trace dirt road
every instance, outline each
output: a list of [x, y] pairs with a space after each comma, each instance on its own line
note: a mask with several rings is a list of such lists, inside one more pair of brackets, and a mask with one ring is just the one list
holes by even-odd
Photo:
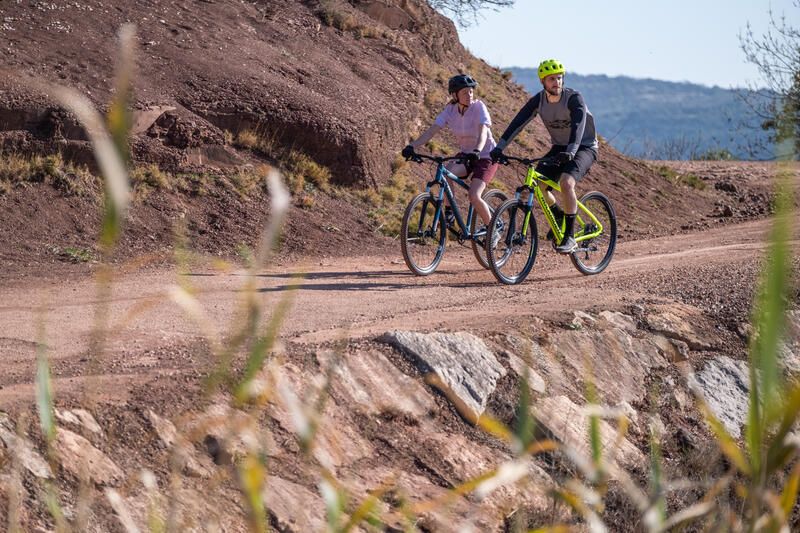
[[[607, 309], [677, 300], [694, 304], [725, 323], [745, 319], [769, 223], [762, 220], [693, 234], [630, 242], [621, 239], [610, 267], [602, 275], [585, 277], [575, 270], [569, 260], [541, 247], [533, 271], [524, 285], [509, 287], [497, 284], [490, 272], [479, 268], [468, 247], [450, 246], [437, 273], [422, 279], [409, 274], [399, 253], [385, 257], [355, 257], [344, 260], [326, 260], [265, 269], [254, 282], [267, 310], [272, 310], [291, 284], [298, 283], [287, 320], [281, 325], [284, 344], [310, 346], [343, 338], [371, 337], [393, 329], [434, 330], [501, 331], [523, 326], [533, 317], [557, 319], [576, 309]], [[134, 390], [158, 382], [190, 387], [205, 370], [207, 362], [198, 326], [168, 296], [180, 279], [174, 270], [120, 274], [112, 286], [108, 304], [99, 304], [94, 277], [66, 283], [42, 282], [0, 288], [0, 409], [9, 410], [33, 404], [37, 342], [43, 338], [52, 364], [57, 401], [67, 402], [91, 387], [104, 401], [126, 402]], [[220, 336], [228, 334], [248, 275], [243, 271], [197, 270], [181, 277], [180, 282], [193, 285], [204, 313]], [[100, 359], [88, 356], [94, 325], [105, 319], [111, 328], [104, 354]]]

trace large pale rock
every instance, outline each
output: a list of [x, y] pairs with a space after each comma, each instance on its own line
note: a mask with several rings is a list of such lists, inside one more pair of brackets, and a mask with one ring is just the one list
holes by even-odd
[[609, 328], [615, 328], [620, 329], [629, 333], [633, 333], [638, 330], [636, 321], [632, 316], [619, 312], [605, 310], [600, 312], [598, 315], [600, 319], [600, 325]]
[[526, 376], [528, 381], [528, 385], [531, 391], [541, 394], [547, 392], [547, 385], [544, 379], [532, 366], [527, 364], [523, 359], [513, 354], [508, 354], [509, 364], [520, 377]]
[[719, 356], [707, 362], [701, 371], [688, 377], [689, 386], [697, 391], [705, 400], [710, 410], [721, 422], [729, 433], [736, 438], [741, 437], [741, 427], [746, 422], [749, 405], [749, 367], [747, 362], [734, 360], [726, 356]]
[[653, 370], [667, 367], [668, 363], [662, 352], [652, 339], [644, 339], [634, 338], [624, 331], [617, 328], [607, 330], [583, 332], [579, 331], [566, 331], [553, 337], [551, 346], [545, 348], [551, 351], [555, 360], [562, 361], [567, 373], [571, 378], [576, 392], [582, 393], [583, 388], [582, 383], [589, 379], [594, 382], [600, 403], [615, 405], [623, 401], [634, 403], [642, 399], [646, 393], [645, 384], [647, 375]]
[[26, 438], [17, 434], [11, 429], [9, 424], [5, 415], [0, 415], [0, 439], [11, 455], [15, 455], [20, 465], [36, 477], [48, 479], [52, 477], [52, 472], [48, 464], [40, 454], [35, 449], [32, 443]]
[[102, 452], [93, 446], [87, 439], [68, 430], [58, 427], [55, 442], [55, 447], [62, 466], [80, 479], [87, 476], [98, 485], [117, 486], [124, 480], [124, 472]]
[[648, 325], [652, 331], [662, 334], [670, 338], [685, 342], [692, 350], [709, 350], [713, 347], [707, 340], [703, 339], [693, 325], [693, 322], [698, 319], [697, 312], [693, 310], [686, 309], [682, 307], [674, 307], [669, 310], [665, 310], [657, 313], [648, 315], [646, 319]]
[[[400, 371], [380, 352], [373, 350], [367, 352], [343, 353], [336, 370], [335, 386], [341, 387], [348, 397], [356, 404], [361, 406], [368, 414], [377, 414], [389, 410], [405, 413], [417, 417], [424, 416], [434, 408], [434, 402], [430, 393], [415, 380]], [[324, 364], [332, 364], [335, 355], [330, 352], [322, 352], [317, 355]]]
[[94, 434], [99, 436], [103, 435], [102, 429], [91, 413], [83, 409], [63, 410], [55, 409], [55, 415], [58, 420], [65, 424], [71, 424], [81, 428], [90, 434]]
[[[469, 440], [461, 434], [443, 433], [434, 433], [425, 439], [423, 447], [427, 453], [418, 455], [419, 462], [443, 479], [447, 480], [453, 487], [476, 479], [491, 472], [506, 468], [516, 461], [508, 454]], [[526, 460], [522, 466], [524, 475], [517, 480], [503, 482], [502, 476], [486, 483], [494, 488], [481, 495], [481, 506], [484, 512], [493, 514], [501, 520], [505, 512], [523, 504], [544, 509], [550, 501], [546, 493], [547, 488], [553, 484], [549, 475], [530, 460]], [[474, 499], [473, 494], [468, 494], [467, 499]]]
[[413, 332], [395, 331], [384, 335], [382, 339], [400, 348], [416, 365], [423, 372], [436, 374], [474, 415], [479, 415], [484, 412], [488, 398], [494, 390], [498, 379], [505, 375], [505, 369], [482, 340], [468, 333], [436, 333], [426, 334]]
[[[565, 396], [558, 396], [541, 399], [534, 407], [534, 413], [540, 423], [555, 439], [586, 457], [591, 457], [589, 427], [589, 417], [583, 412], [581, 408]], [[646, 462], [644, 454], [624, 437], [621, 441], [619, 447], [615, 449], [615, 442], [617, 438], [617, 430], [604, 420], [600, 420], [600, 433], [604, 456], [609, 460], [615, 461], [618, 465], [628, 470], [642, 468]]]
[[276, 523], [278, 531], [302, 533], [314, 531], [323, 531], [325, 524], [325, 504], [321, 497], [302, 486], [278, 477], [270, 476], [263, 491], [263, 498], [265, 506], [273, 517]]
[[524, 372], [526, 365], [529, 371], [529, 384], [532, 390], [539, 393], [547, 392], [550, 396], [579, 391], [565, 374], [562, 363], [552, 351], [543, 349], [541, 345], [529, 339], [517, 337], [512, 335], [506, 335], [504, 338], [507, 344], [511, 347], [511, 351], [507, 351], [510, 366], [520, 375]]

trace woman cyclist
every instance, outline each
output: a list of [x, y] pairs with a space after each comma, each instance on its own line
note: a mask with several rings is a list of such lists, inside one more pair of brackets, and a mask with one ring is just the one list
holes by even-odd
[[[473, 178], [469, 190], [469, 199], [486, 226], [492, 217], [488, 205], [482, 198], [482, 193], [491, 180], [498, 167], [497, 163], [493, 162], [489, 154], [496, 145], [490, 130], [491, 120], [485, 104], [479, 100], [474, 100], [473, 88], [478, 84], [470, 75], [460, 74], [449, 79], [448, 90], [451, 100], [435, 120], [433, 125], [415, 140], [402, 150], [402, 156], [408, 159], [413, 156], [415, 148], [426, 143], [445, 127], [450, 127], [457, 138], [464, 163], [453, 159], [445, 167], [455, 175], [463, 178], [471, 173]], [[446, 211], [448, 223], [452, 224], [452, 213], [447, 206]], [[485, 231], [485, 226], [477, 232]]]

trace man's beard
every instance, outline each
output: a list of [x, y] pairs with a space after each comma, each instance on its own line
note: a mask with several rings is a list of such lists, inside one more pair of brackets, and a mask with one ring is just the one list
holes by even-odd
[[554, 96], [560, 96], [561, 92], [562, 92], [562, 88], [548, 89], [547, 88], [545, 89], [548, 94]]

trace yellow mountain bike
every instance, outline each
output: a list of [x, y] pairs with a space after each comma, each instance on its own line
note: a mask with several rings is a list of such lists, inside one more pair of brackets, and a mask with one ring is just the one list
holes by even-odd
[[[547, 163], [552, 161], [544, 158], [533, 159], [502, 156], [499, 163], [508, 165], [512, 160], [528, 166], [525, 183], [517, 188], [515, 198], [509, 199], [495, 210], [487, 231], [491, 236], [496, 227], [500, 233], [500, 239], [486, 239], [486, 253], [490, 268], [497, 280], [505, 284], [519, 284], [526, 278], [534, 263], [538, 247], [538, 237], [536, 221], [532, 214], [534, 196], [538, 202], [552, 231], [554, 247], [563, 237], [564, 226], [556, 223], [555, 218], [545, 199], [539, 183], [560, 192], [560, 186], [534, 169], [535, 164], [539, 162]], [[600, 192], [594, 191], [586, 194], [578, 201], [578, 209], [574, 229], [574, 236], [578, 246], [570, 255], [573, 264], [581, 273], [588, 275], [600, 273], [606, 268], [612, 259], [616, 242], [616, 215], [608, 198]]]

